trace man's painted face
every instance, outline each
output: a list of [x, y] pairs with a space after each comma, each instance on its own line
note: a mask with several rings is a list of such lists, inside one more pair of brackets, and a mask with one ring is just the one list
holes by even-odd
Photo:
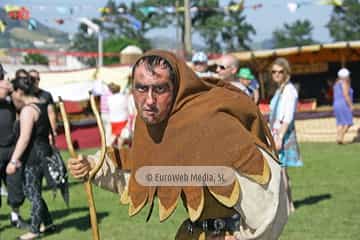
[[170, 79], [168, 70], [163, 68], [159, 66], [155, 67], [153, 72], [146, 68], [144, 64], [140, 64], [135, 70], [134, 74], [133, 93], [134, 98], [137, 109], [139, 114], [146, 124], [151, 125], [157, 124], [165, 120], [169, 116], [173, 102], [174, 98], [174, 86]]

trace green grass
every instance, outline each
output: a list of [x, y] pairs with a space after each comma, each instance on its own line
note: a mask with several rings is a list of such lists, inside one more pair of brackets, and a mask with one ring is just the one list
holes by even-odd
[[[359, 226], [360, 218], [360, 180], [359, 176], [360, 164], [359, 154], [360, 150], [360, 144], [341, 146], [329, 143], [305, 143], [300, 145], [305, 167], [290, 170], [294, 200], [297, 208], [295, 213], [291, 216], [282, 236], [281, 240], [340, 239], [359, 239], [360, 230]], [[152, 218], [147, 224], [145, 220], [149, 209], [145, 209], [138, 215], [129, 219], [127, 212], [127, 206], [120, 205], [118, 196], [95, 187], [94, 192], [101, 237], [103, 239], [173, 239], [177, 228], [186, 216], [183, 208], [180, 204], [177, 210], [166, 222], [160, 224], [155, 206]], [[44, 237], [44, 239], [57, 239], [61, 240], [68, 239], [91, 239], [91, 230], [89, 226], [89, 222], [86, 198], [82, 184], [71, 179], [71, 206], [67, 210], [59, 195], [54, 201], [50, 192], [45, 190], [44, 195], [56, 223], [59, 227], [59, 231], [55, 234]], [[10, 227], [8, 219], [9, 208], [3, 204], [0, 213], [0, 240], [9, 240], [14, 239], [24, 232]], [[29, 219], [29, 205], [27, 201], [21, 210], [23, 216]], [[3, 198], [3, 203], [7, 200]]]

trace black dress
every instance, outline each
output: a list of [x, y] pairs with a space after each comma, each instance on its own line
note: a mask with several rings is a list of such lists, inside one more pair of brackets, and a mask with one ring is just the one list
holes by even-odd
[[29, 104], [28, 107], [32, 107], [40, 113], [38, 120], [35, 123], [33, 127], [30, 141], [21, 159], [24, 166], [24, 173], [25, 181], [24, 188], [25, 196], [28, 198], [32, 205], [31, 210], [31, 223], [30, 230], [34, 233], [39, 233], [40, 224], [44, 222], [45, 226], [52, 224], [52, 220], [47, 206], [41, 194], [42, 187], [43, 167], [42, 163], [46, 157], [51, 155], [51, 149], [48, 137], [51, 129], [47, 111], [47, 104], [43, 103]]

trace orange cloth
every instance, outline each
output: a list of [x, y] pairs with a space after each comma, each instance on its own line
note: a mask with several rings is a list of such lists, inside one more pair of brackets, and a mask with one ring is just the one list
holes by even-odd
[[120, 136], [121, 133], [123, 129], [126, 125], [128, 121], [124, 121], [120, 122], [111, 122], [111, 126], [112, 134], [116, 136]]

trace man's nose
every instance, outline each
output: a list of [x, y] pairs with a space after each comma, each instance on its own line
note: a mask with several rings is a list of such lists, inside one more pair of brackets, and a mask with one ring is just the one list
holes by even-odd
[[156, 99], [154, 95], [154, 93], [151, 87], [148, 91], [147, 95], [146, 96], [146, 103], [147, 105], [151, 105], [155, 103]]

